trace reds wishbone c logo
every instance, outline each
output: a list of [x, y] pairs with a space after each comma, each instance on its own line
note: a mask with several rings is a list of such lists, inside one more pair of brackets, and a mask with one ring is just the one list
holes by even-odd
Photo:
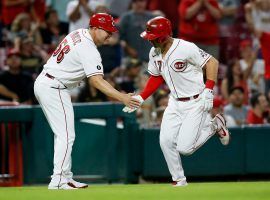
[[187, 62], [184, 60], [178, 59], [174, 61], [173, 61], [171, 65], [171, 67], [174, 71], [179, 72], [183, 72], [187, 67]]

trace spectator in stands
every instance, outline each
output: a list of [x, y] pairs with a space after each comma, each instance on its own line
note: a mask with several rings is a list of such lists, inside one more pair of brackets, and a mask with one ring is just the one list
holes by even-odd
[[39, 24], [39, 25], [43, 23], [45, 20], [46, 4], [46, 0], [31, 0], [31, 3], [30, 10], [33, 21], [35, 21], [35, 23]]
[[269, 24], [270, 18], [270, 1], [268, 0], [253, 0], [251, 1], [245, 5], [246, 16], [246, 20], [251, 30], [260, 42], [262, 53], [265, 63], [265, 72], [264, 76], [265, 80], [265, 93], [268, 95], [270, 92], [270, 46], [269, 48], [270, 40], [270, 22]]
[[3, 47], [4, 46], [3, 35], [3, 28], [4, 28], [1, 20], [1, 16], [0, 19], [0, 47]]
[[[239, 0], [218, 0], [220, 9], [222, 14], [222, 17], [219, 23], [220, 23], [220, 26], [224, 28], [228, 32], [220, 32], [221, 34], [221, 36], [230, 37], [232, 33], [231, 30], [231, 28], [235, 25], [237, 13], [239, 5]], [[228, 34], [230, 35], [227, 35]]]
[[43, 44], [49, 46], [49, 49], [55, 49], [60, 42], [68, 33], [68, 24], [60, 22], [56, 10], [51, 9], [53, 10], [48, 10], [45, 15], [45, 20], [46, 26], [41, 28], [40, 27], [40, 31], [42, 39]]
[[220, 9], [222, 14], [222, 17], [219, 22], [220, 45], [220, 57], [219, 61], [223, 63], [227, 64], [228, 59], [237, 55], [235, 49], [238, 49], [238, 43], [234, 41], [236, 41], [238, 36], [236, 20], [237, 16], [237, 13], [239, 9], [239, 0], [218, 0]]
[[110, 7], [111, 14], [116, 17], [119, 17], [126, 12], [127, 12], [130, 6], [130, 4], [132, 0], [105, 0], [106, 5], [107, 5], [109, 9]]
[[248, 102], [248, 91], [247, 80], [250, 74], [252, 65], [248, 65], [250, 66], [244, 71], [242, 71], [238, 58], [230, 61], [228, 67], [227, 66], [227, 71], [225, 79], [222, 80], [221, 87], [221, 93], [223, 98], [227, 103], [229, 100], [229, 94], [233, 87], [241, 86], [244, 90], [244, 95], [246, 105]]
[[229, 103], [229, 104], [224, 107], [224, 114], [227, 115], [231, 116], [234, 120], [236, 124], [238, 126], [246, 124], [246, 120], [248, 111], [248, 107], [245, 105], [244, 104], [244, 89], [241, 87], [234, 87], [230, 90]]
[[[154, 99], [155, 105], [153, 108], [153, 102], [151, 109], [153, 110], [152, 115], [152, 116], [149, 120], [151, 119], [152, 120], [147, 123], [149, 127], [160, 127], [162, 119], [163, 114], [165, 110], [168, 105], [169, 98], [168, 93], [164, 90], [161, 89], [155, 94]], [[141, 109], [147, 110], [146, 109], [145, 104], [144, 106], [137, 111], [139, 114], [140, 110]], [[149, 105], [148, 108], [150, 108]], [[145, 86], [145, 83], [144, 84]], [[151, 107], [151, 104], [150, 105]]]
[[149, 52], [151, 47], [150, 43], [146, 41], [141, 39], [140, 34], [140, 33], [144, 31], [146, 22], [155, 16], [151, 13], [152, 12], [146, 10], [147, 2], [147, 0], [132, 0], [132, 5], [131, 3], [132, 8], [131, 10], [123, 14], [120, 18], [119, 27], [120, 25], [120, 39], [122, 40], [122, 44], [125, 51], [127, 57], [128, 56], [133, 58], [137, 58], [140, 60], [144, 62], [148, 62], [149, 58]]
[[268, 103], [265, 95], [261, 93], [256, 93], [258, 94], [255, 94], [251, 97], [250, 102], [252, 107], [248, 112], [247, 119], [247, 123], [250, 124], [265, 124], [268, 113]]
[[219, 113], [223, 113], [223, 112], [225, 113], [223, 114], [226, 120], [226, 123], [227, 127], [233, 127], [237, 126], [237, 125], [234, 118], [229, 114], [225, 112], [224, 111], [223, 108], [223, 102], [221, 98], [219, 97], [215, 97], [213, 101], [213, 107], [209, 114], [209, 117], [213, 118], [212, 119]]
[[162, 13], [164, 13], [166, 17], [167, 18], [171, 21], [173, 33], [173, 37], [177, 37], [178, 33], [178, 22], [179, 18], [177, 8], [178, 8], [179, 0], [171, 0], [167, 1], [161, 0], [148, 0], [148, 6], [149, 10], [153, 11], [158, 10], [162, 11]]
[[38, 26], [37, 26], [31, 22], [31, 18], [29, 14], [27, 13], [22, 13], [17, 16], [16, 17], [13, 22], [11, 27], [12, 37], [12, 41], [14, 41], [15, 45], [15, 46], [17, 49], [22, 38], [31, 37], [34, 39], [34, 43], [41, 46], [42, 42], [41, 36], [39, 31]]
[[121, 89], [127, 93], [132, 93], [136, 90], [135, 83], [137, 77], [141, 70], [142, 66], [142, 62], [139, 60], [134, 58], [130, 58], [127, 63], [123, 79], [121, 83], [119, 85]]
[[159, 106], [156, 110], [155, 108], [154, 117], [154, 118], [150, 125], [152, 129], [153, 126], [153, 128], [157, 127], [155, 128], [160, 128], [164, 112], [165, 112], [166, 107], [162, 106], [160, 108]]
[[163, 90], [159, 90], [154, 97], [155, 101], [155, 104], [157, 108], [160, 107], [164, 107], [162, 106], [166, 107], [168, 106], [169, 96], [167, 92]]
[[89, 18], [93, 13], [93, 11], [91, 7], [91, 0], [72, 0], [74, 1], [70, 1], [67, 6], [66, 15], [67, 15], [70, 22], [69, 25], [69, 32], [73, 32], [72, 31], [80, 28], [84, 28], [88, 27], [89, 22]]
[[21, 62], [22, 70], [27, 72], [31, 74], [33, 77], [34, 80], [36, 77], [40, 72], [43, 65], [48, 58], [48, 54], [37, 45], [34, 43], [32, 38], [31, 37], [27, 37], [27, 38], [22, 39], [20, 46]]
[[4, 25], [8, 27], [12, 24], [13, 21], [16, 17], [18, 15], [21, 13], [23, 13], [28, 12], [30, 8], [30, 4], [31, 4], [29, 0], [2, 0], [2, 6], [1, 15], [3, 22]]
[[180, 18], [179, 31], [179, 37], [183, 39], [188, 41], [193, 42], [202, 49], [212, 55], [216, 58], [219, 58], [219, 29], [218, 22], [222, 15], [218, 4], [217, 0], [181, 0], [178, 9], [179, 14]]
[[67, 27], [69, 23], [69, 20], [66, 14], [67, 6], [70, 1], [71, 0], [60, 0], [62, 1], [56, 0], [46, 0], [47, 10], [56, 10], [57, 13], [59, 17], [60, 22], [65, 23]]
[[105, 95], [94, 87], [90, 85], [88, 81], [86, 81], [85, 80], [84, 85], [80, 90], [78, 94], [78, 97], [76, 98], [73, 97], [73, 99], [75, 99], [79, 102], [105, 102], [107, 99]]
[[264, 82], [264, 61], [261, 59], [257, 59], [258, 49], [253, 50], [252, 48], [252, 44], [250, 40], [242, 40], [240, 44], [240, 53], [241, 55], [240, 64], [242, 71], [244, 71], [248, 69], [252, 70], [248, 78], [248, 87], [250, 92], [252, 93], [259, 92], [263, 93], [265, 91]]
[[8, 101], [14, 101], [23, 103], [27, 104], [31, 104], [34, 95], [33, 92], [33, 80], [31, 76], [21, 70], [21, 59], [18, 51], [11, 49], [8, 53], [6, 62], [9, 68], [7, 71], [3, 71], [0, 75], [0, 99], [2, 99]]
[[[90, 85], [88, 81], [85, 81], [85, 85], [80, 91], [78, 95], [78, 96], [77, 100], [80, 102], [101, 102], [112, 101], [116, 101], [115, 99], [108, 97], [105, 95], [100, 91], [94, 87]], [[116, 84], [111, 76], [107, 74], [104, 78], [108, 83], [118, 90], [120, 90], [119, 86]]]

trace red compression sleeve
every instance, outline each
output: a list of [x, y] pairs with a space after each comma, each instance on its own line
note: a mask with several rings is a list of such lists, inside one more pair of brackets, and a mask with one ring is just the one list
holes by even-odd
[[213, 90], [213, 89], [215, 85], [215, 81], [207, 79], [205, 86], [205, 88], [207, 88]]
[[140, 94], [140, 95], [144, 100], [146, 99], [154, 93], [164, 81], [165, 80], [161, 77], [163, 76], [153, 76], [151, 75], [147, 82], [145, 87], [144, 89]]

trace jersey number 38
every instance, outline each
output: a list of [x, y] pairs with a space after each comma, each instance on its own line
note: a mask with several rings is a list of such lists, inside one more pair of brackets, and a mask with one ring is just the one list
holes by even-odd
[[67, 54], [70, 50], [70, 46], [68, 44], [67, 39], [64, 39], [59, 45], [56, 49], [53, 54], [53, 57], [57, 56], [57, 63], [61, 63], [64, 58], [65, 54]]

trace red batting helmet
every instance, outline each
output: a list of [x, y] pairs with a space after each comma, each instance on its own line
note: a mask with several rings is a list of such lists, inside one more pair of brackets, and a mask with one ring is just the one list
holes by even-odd
[[159, 17], [156, 17], [148, 21], [146, 25], [146, 31], [142, 32], [140, 36], [145, 39], [150, 41], [153, 40], [158, 39], [158, 42], [161, 43], [165, 41], [169, 36], [172, 36], [172, 28], [170, 20], [164, 17]]
[[89, 24], [90, 27], [94, 27], [99, 28], [111, 33], [116, 32], [118, 31], [115, 25], [114, 20], [112, 16], [106, 13], [96, 13], [98, 14], [94, 14], [90, 19]]

